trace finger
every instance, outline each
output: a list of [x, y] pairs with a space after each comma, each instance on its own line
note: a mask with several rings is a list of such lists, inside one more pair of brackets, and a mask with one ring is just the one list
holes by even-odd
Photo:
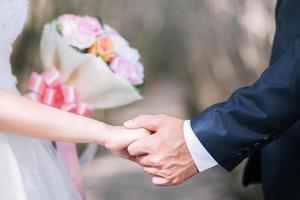
[[158, 176], [162, 177], [162, 175], [160, 171], [160, 169], [153, 167], [144, 167], [144, 171], [148, 173], [149, 175], [154, 176]]
[[133, 129], [138, 128], [144, 128], [150, 131], [155, 132], [157, 129], [161, 121], [161, 118], [163, 117], [156, 115], [157, 116], [147, 115], [141, 115], [132, 120], [130, 120], [124, 123], [124, 126], [127, 128]]
[[139, 139], [150, 135], [150, 133], [144, 129], [138, 129], [134, 130], [126, 130], [125, 129], [126, 133], [118, 135], [117, 141], [118, 139], [120, 147], [121, 148], [126, 148], [132, 143], [138, 140]]
[[152, 162], [151, 161], [150, 155], [145, 155], [141, 156], [137, 156], [136, 158], [136, 162], [137, 162], [141, 165], [143, 166], [152, 167], [154, 166]]
[[130, 155], [133, 156], [140, 156], [148, 154], [147, 147], [146, 149], [147, 145], [148, 137], [144, 137], [144, 138], [138, 140], [130, 144], [127, 149]]
[[169, 184], [169, 180], [165, 178], [158, 176], [154, 176], [152, 179], [153, 184], [157, 185], [158, 186], [168, 186]]
[[122, 149], [122, 150], [114, 152], [115, 154], [125, 159], [132, 160], [132, 161], [136, 159], [135, 158], [131, 156], [130, 155], [128, 151], [126, 150], [128, 149]]
[[144, 129], [138, 129], [134, 130], [129, 130], [131, 131], [123, 135], [123, 140], [124, 142], [127, 146], [132, 143], [143, 137], [148, 136], [148, 134], [147, 133], [142, 131]]

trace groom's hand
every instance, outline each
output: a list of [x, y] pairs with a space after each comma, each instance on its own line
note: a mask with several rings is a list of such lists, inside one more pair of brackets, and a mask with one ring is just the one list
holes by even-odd
[[135, 160], [135, 157], [130, 156], [130, 155], [127, 150], [127, 148], [130, 144], [139, 139], [146, 136], [150, 135], [150, 132], [145, 129], [126, 129], [125, 127], [109, 126], [108, 127], [107, 132], [106, 136], [104, 140], [104, 144], [100, 144], [103, 145], [108, 149], [119, 156], [130, 160]]
[[177, 185], [183, 182], [198, 173], [197, 169], [188, 150], [184, 137], [183, 130], [183, 120], [163, 115], [152, 116], [148, 115], [142, 115], [123, 124], [125, 127], [133, 129], [138, 128], [144, 128], [152, 132], [152, 135], [142, 138], [131, 144], [128, 148], [130, 155], [136, 157], [136, 161], [144, 167], [144, 170], [153, 176], [153, 183], [160, 186], [166, 186]]

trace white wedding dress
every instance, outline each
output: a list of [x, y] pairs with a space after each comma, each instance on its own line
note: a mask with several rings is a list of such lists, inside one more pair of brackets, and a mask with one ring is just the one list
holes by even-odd
[[[66, 174], [63, 170], [57, 157], [54, 148], [50, 142], [36, 139], [23, 137], [9, 133], [0, 132], [0, 200], [75, 200], [80, 199], [78, 194], [72, 186]], [[16, 88], [16, 78], [12, 75], [10, 63], [10, 56], [12, 49], [12, 44], [23, 28], [27, 15], [28, 4], [27, 0], [0, 0], [0, 88], [18, 94], [20, 94]]]

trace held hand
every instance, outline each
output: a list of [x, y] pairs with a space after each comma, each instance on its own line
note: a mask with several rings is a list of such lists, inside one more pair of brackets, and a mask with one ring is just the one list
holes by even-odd
[[131, 156], [135, 156], [138, 163], [143, 166], [145, 171], [149, 174], [153, 176], [153, 183], [159, 186], [166, 186], [177, 185], [183, 182], [198, 173], [197, 169], [193, 161], [186, 145], [183, 133], [183, 121], [172, 117], [162, 115], [154, 116], [142, 115], [133, 120], [124, 123], [124, 126], [128, 128], [144, 128], [154, 133], [142, 138], [129, 145], [128, 150]]
[[121, 127], [110, 126], [108, 129], [107, 135], [104, 142], [104, 146], [111, 151], [116, 154], [122, 157], [127, 159], [132, 160], [132, 158], [129, 154], [127, 150], [128, 145], [129, 145], [133, 142], [143, 137], [150, 135], [150, 132], [146, 130], [141, 128], [132, 130]]

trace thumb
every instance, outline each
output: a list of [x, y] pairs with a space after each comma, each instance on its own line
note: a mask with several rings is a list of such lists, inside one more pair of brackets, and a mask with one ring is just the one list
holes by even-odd
[[159, 125], [161, 120], [161, 117], [159, 116], [145, 115], [141, 115], [132, 120], [130, 120], [124, 123], [123, 125], [127, 128], [131, 129], [144, 128], [148, 130], [153, 132], [157, 131]]

